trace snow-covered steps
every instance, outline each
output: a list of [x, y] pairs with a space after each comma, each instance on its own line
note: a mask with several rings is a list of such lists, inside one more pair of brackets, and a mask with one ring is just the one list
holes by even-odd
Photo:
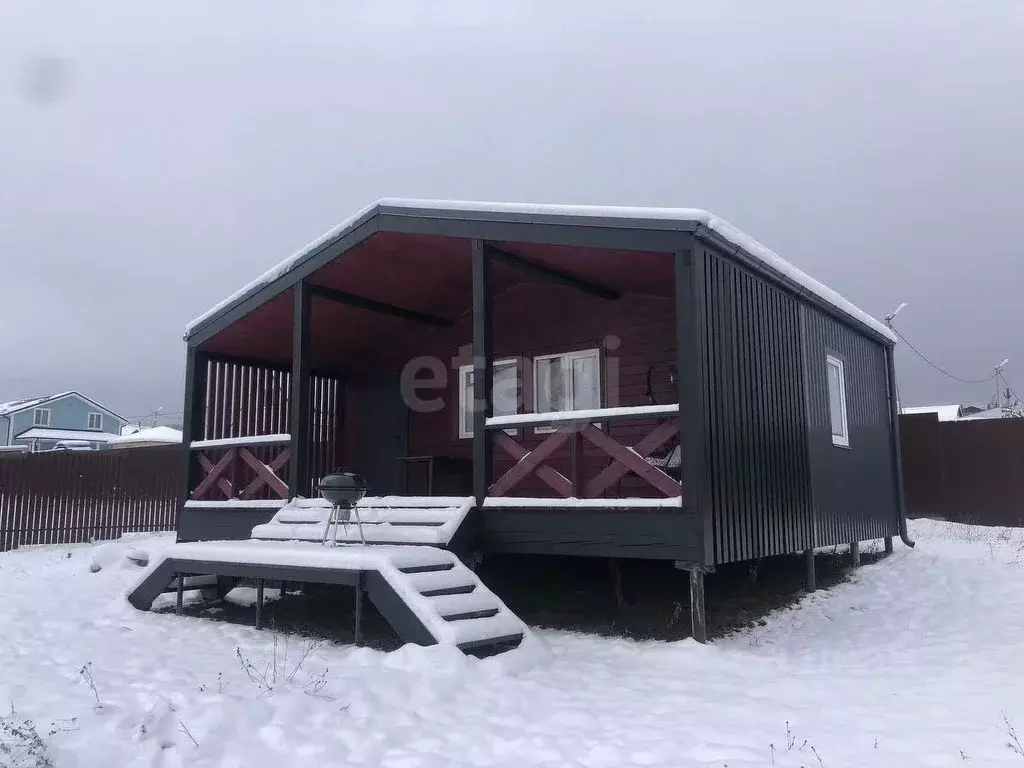
[[[387, 496], [364, 498], [357, 506], [366, 543], [381, 544], [415, 544], [441, 546], [448, 545], [473, 507], [473, 497], [418, 497]], [[279, 510], [269, 522], [252, 528], [252, 539], [275, 541], [299, 541], [320, 542], [324, 539], [325, 529], [331, 510], [330, 504], [322, 499], [296, 499]], [[353, 512], [351, 521], [346, 525], [332, 526], [327, 538], [344, 543], [360, 543], [360, 535]]]
[[432, 546], [362, 545], [321, 546], [297, 542], [249, 541], [179, 543], [167, 548], [160, 559], [152, 563], [127, 596], [134, 607], [148, 611], [156, 597], [182, 576], [187, 584], [196, 577], [226, 577], [361, 586], [385, 619], [389, 622], [403, 640], [421, 645], [448, 644], [473, 653], [505, 650], [519, 644], [530, 631], [452, 552]]

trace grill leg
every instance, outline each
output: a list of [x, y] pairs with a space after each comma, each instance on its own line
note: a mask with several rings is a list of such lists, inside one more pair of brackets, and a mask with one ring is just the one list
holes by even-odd
[[363, 602], [364, 584], [363, 573], [359, 572], [355, 595], [355, 610], [354, 643], [357, 647], [362, 645], [362, 622]]
[[175, 611], [179, 616], [183, 610], [183, 600], [184, 588], [183, 584], [184, 580], [184, 575], [178, 572], [177, 577], [176, 606]]
[[356, 524], [359, 532], [361, 543], [364, 547], [366, 544], [366, 542], [358, 509], [358, 504], [353, 509], [356, 521]]
[[257, 591], [255, 623], [256, 629], [262, 629], [262, 610], [264, 599], [264, 591], [265, 581], [261, 578], [257, 583]]
[[814, 548], [809, 548], [804, 550], [805, 572], [805, 587], [807, 592], [812, 592], [816, 591], [816, 573], [814, 555]]
[[861, 563], [859, 542], [851, 542], [850, 547], [851, 562], [854, 567], [858, 567]]
[[887, 536], [884, 540], [884, 547], [886, 553], [893, 553], [893, 536]]

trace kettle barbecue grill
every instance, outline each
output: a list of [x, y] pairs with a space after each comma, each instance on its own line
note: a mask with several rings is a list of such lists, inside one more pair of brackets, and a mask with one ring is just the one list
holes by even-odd
[[327, 547], [329, 534], [333, 528], [330, 546], [337, 546], [337, 527], [339, 523], [343, 526], [347, 537], [348, 524], [354, 514], [362, 545], [366, 545], [366, 542], [358, 509], [358, 502], [364, 498], [368, 489], [366, 482], [361, 475], [349, 472], [339, 472], [323, 477], [319, 484], [320, 496], [332, 504], [332, 509], [325, 526], [322, 544]]

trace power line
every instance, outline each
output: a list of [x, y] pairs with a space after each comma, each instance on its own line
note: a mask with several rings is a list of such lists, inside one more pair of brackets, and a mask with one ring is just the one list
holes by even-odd
[[969, 384], [983, 384], [991, 381], [999, 375], [998, 371], [995, 371], [985, 379], [966, 379], [955, 375], [946, 370], [932, 361], [909, 342], [897, 328], [890, 323], [889, 327], [906, 345], [910, 349], [930, 366], [944, 375], [959, 382]]

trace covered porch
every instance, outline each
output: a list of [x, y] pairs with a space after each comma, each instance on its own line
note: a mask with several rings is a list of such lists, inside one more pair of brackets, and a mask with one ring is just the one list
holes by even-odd
[[473, 547], [496, 551], [660, 558], [699, 563], [705, 559], [702, 523], [689, 494], [699, 470], [688, 444], [702, 441], [698, 348], [695, 341], [694, 264], [686, 232], [621, 232], [619, 228], [461, 221], [439, 214], [391, 214], [381, 211], [343, 226], [250, 286], [189, 328], [185, 435], [187, 467], [179, 539], [242, 538], [290, 498], [315, 496], [319, 478], [339, 467], [364, 474], [374, 496], [471, 497], [475, 503], [463, 536]]

